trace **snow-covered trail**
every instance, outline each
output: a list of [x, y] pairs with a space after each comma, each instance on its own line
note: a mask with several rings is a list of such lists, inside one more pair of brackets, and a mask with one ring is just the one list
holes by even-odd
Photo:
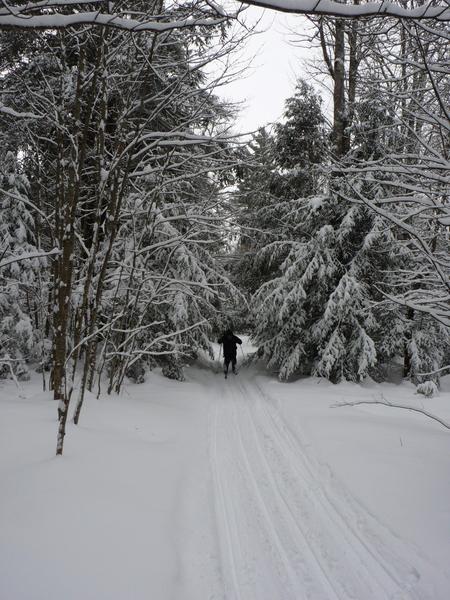
[[[370, 398], [379, 393], [421, 406], [410, 385], [333, 384], [312, 378], [285, 385], [253, 366], [226, 380], [205, 360], [188, 369], [186, 382], [171, 381], [153, 371], [144, 385], [126, 384], [122, 396], [89, 397], [81, 425], [69, 424], [64, 457], [54, 458], [56, 409], [50, 393], [40, 391], [40, 375], [22, 385], [20, 396], [12, 381], [0, 381], [0, 600], [435, 600], [448, 600], [450, 594], [449, 550], [450, 438], [439, 425], [413, 413], [377, 407], [330, 409], [339, 398]], [[450, 377], [439, 397], [427, 400], [427, 408], [450, 420]]]
[[351, 497], [341, 483], [309, 453], [297, 430], [293, 433], [276, 408], [276, 404], [258, 385], [257, 381], [242, 372], [237, 378], [231, 377], [222, 383], [220, 393], [211, 398], [210, 435], [210, 453], [215, 511], [226, 600], [351, 600], [406, 600], [432, 598], [423, 587], [417, 569], [400, 558], [405, 555], [401, 540], [380, 524]]

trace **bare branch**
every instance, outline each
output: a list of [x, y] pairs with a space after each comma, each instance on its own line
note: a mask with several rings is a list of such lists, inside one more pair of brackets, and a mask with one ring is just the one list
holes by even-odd
[[390, 407], [408, 410], [422, 414], [431, 419], [437, 422], [445, 428], [450, 430], [450, 424], [436, 416], [423, 409], [406, 405], [396, 404], [387, 401], [383, 398], [382, 400], [364, 400], [349, 402], [342, 402], [331, 405], [331, 408], [346, 406], [371, 405], [382, 405]]

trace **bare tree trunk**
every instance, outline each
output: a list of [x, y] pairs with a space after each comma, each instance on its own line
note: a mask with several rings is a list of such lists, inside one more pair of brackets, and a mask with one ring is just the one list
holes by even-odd
[[345, 26], [344, 21], [337, 20], [335, 24], [334, 68], [334, 79], [333, 102], [334, 109], [333, 114], [333, 132], [334, 152], [337, 157], [341, 157], [345, 154], [348, 144], [346, 137], [347, 120], [345, 90]]
[[[357, 24], [354, 20], [350, 26], [350, 30], [348, 35], [349, 53], [348, 87], [348, 107], [347, 112], [348, 114], [347, 127], [351, 127], [353, 122], [356, 96], [357, 86], [357, 79], [359, 62], [358, 49], [358, 43]], [[348, 131], [344, 135], [345, 141], [344, 146], [345, 144], [344, 152], [347, 153], [350, 149], [350, 135]]]
[[109, 236], [108, 245], [102, 264], [101, 270], [98, 277], [97, 288], [92, 309], [88, 332], [89, 339], [86, 351], [83, 374], [80, 391], [74, 416], [74, 423], [78, 424], [88, 379], [89, 371], [93, 372], [93, 366], [95, 363], [95, 352], [97, 345], [96, 341], [93, 337], [97, 321], [98, 313], [102, 299], [105, 276], [118, 230], [121, 205], [123, 196], [126, 188], [126, 173], [121, 177], [117, 172], [115, 179], [112, 195], [111, 204], [112, 208], [111, 223], [108, 229]]
[[73, 115], [73, 120], [75, 131], [71, 145], [71, 155], [66, 195], [62, 185], [59, 201], [59, 209], [62, 217], [60, 230], [62, 254], [58, 262], [57, 279], [54, 283], [56, 302], [56, 311], [53, 319], [54, 341], [54, 363], [53, 367], [54, 397], [58, 402], [58, 412], [59, 422], [56, 455], [62, 455], [70, 397], [67, 388], [66, 366], [68, 325], [70, 320], [70, 303], [73, 273], [75, 225], [74, 227], [79, 195], [81, 174], [84, 158], [86, 141], [83, 128], [79, 126], [82, 106], [82, 86], [84, 81], [85, 67], [85, 53], [84, 46], [80, 51], [78, 63], [78, 72]]
[[[411, 373], [411, 355], [409, 347], [409, 342], [411, 338], [410, 332], [406, 335], [408, 336], [404, 343], [404, 352], [403, 371], [403, 375], [406, 379]], [[406, 312], [406, 317], [408, 321], [412, 324], [414, 319], [414, 311], [412, 308], [408, 308]]]

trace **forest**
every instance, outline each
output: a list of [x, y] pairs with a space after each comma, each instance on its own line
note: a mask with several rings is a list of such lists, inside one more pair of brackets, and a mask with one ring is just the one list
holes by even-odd
[[[24, 0], [0, 2], [0, 600], [448, 600], [450, 593], [450, 0]], [[270, 65], [262, 93], [251, 75]], [[229, 90], [244, 90], [247, 80], [254, 86], [243, 102]], [[283, 90], [278, 75], [290, 72], [290, 85]], [[292, 27], [274, 35], [282, 17]], [[258, 38], [266, 46], [260, 56], [253, 56]], [[275, 38], [290, 52], [281, 59]], [[277, 96], [279, 118], [269, 107]]]
[[[166, 377], [183, 381], [185, 367], [202, 352], [212, 355], [211, 343], [227, 325], [248, 333], [258, 349], [253, 356], [284, 382], [307, 375], [338, 381], [386, 380], [393, 360], [401, 361], [403, 373], [426, 397], [435, 393], [450, 364], [450, 99], [448, 7], [414, 1], [388, 4], [374, 16], [372, 4], [345, 5], [333, 2], [324, 13], [300, 6], [296, 12], [307, 12], [308, 29], [298, 40], [318, 49], [307, 80], [299, 74], [293, 95], [286, 99], [283, 120], [247, 135], [234, 133], [237, 106], [223, 99], [220, 88], [243, 74], [236, 56], [252, 32], [242, 26], [243, 7], [224, 8], [210, 1], [164, 3], [159, 1], [114, 4], [96, 11], [96, 3], [20, 3], [15, 7], [2, 3], [0, 13], [0, 378], [26, 381], [34, 370], [41, 374], [43, 390], [52, 390], [58, 413], [57, 454], [62, 454], [67, 420], [80, 421], [86, 393], [119, 393], [125, 380], [141, 382], [157, 366]], [[331, 114], [323, 109], [323, 93], [333, 98]], [[282, 3], [261, 3], [286, 11]]]

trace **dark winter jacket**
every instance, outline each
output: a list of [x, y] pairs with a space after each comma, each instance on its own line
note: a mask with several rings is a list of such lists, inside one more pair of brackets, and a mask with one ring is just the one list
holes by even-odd
[[235, 359], [237, 350], [237, 344], [242, 344], [242, 340], [233, 334], [231, 330], [226, 330], [218, 341], [219, 344], [223, 344], [223, 351], [224, 359]]

